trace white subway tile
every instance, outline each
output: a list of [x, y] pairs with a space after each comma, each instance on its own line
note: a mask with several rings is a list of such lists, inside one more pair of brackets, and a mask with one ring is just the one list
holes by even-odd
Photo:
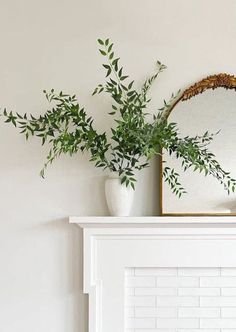
[[235, 318], [236, 316], [236, 307], [231, 307], [229, 308], [223, 308], [221, 309], [221, 313], [222, 317], [229, 318], [229, 317], [231, 318]]
[[126, 327], [125, 332], [236, 332], [236, 268], [127, 268], [125, 271], [125, 307]]
[[178, 295], [181, 296], [220, 296], [221, 294], [220, 288], [195, 288], [188, 287], [184, 288], [178, 288]]
[[156, 323], [155, 322], [155, 318], [127, 318], [125, 322], [126, 324], [126, 328], [139, 328], [146, 328], [150, 329], [155, 328]]
[[130, 276], [126, 277], [126, 287], [155, 287], [156, 283], [156, 278], [154, 277], [148, 276], [144, 277], [140, 276]]
[[177, 274], [177, 268], [135, 268], [135, 275], [156, 276], [176, 276]]
[[143, 308], [139, 307], [141, 308], [136, 308], [135, 311], [135, 317], [157, 317], [157, 314], [158, 308], [154, 307], [156, 308]]
[[157, 312], [158, 316], [156, 317], [165, 318], [173, 318], [177, 317], [177, 308], [173, 307], [159, 307], [158, 310], [158, 314]]
[[236, 276], [236, 268], [221, 268], [221, 275], [224, 276]]
[[135, 311], [135, 317], [152, 317], [169, 318], [173, 318], [177, 317], [177, 308], [165, 308], [161, 307], [163, 308], [136, 308]]
[[130, 296], [126, 298], [126, 306], [129, 307], [154, 307], [155, 305], [155, 297], [153, 296]]
[[220, 268], [178, 268], [178, 275], [183, 276], [219, 276], [220, 274]]
[[197, 319], [158, 319], [160, 318], [156, 319], [156, 327], [159, 328], [198, 328], [199, 326], [199, 320]]
[[231, 328], [236, 328], [236, 319], [229, 319], [225, 318], [217, 319], [208, 319], [202, 318], [204, 319], [200, 319], [200, 327], [203, 328], [210, 328], [208, 329], [215, 328]]
[[236, 297], [201, 297], [200, 300], [200, 306], [205, 307], [233, 307], [235, 306], [236, 308]]
[[162, 297], [158, 296], [157, 298], [156, 296], [156, 306], [165, 307], [184, 307], [195, 307], [199, 305], [199, 298], [197, 297], [177, 297], [179, 296], [173, 297]]
[[224, 296], [236, 296], [236, 288], [232, 288], [230, 287], [228, 288], [221, 288], [221, 295]]
[[190, 308], [179, 308], [178, 313], [178, 317], [185, 318], [199, 318], [203, 317], [208, 318], [216, 318], [220, 317], [220, 308], [194, 308], [188, 307]]
[[197, 277], [158, 277], [156, 278], [157, 282], [157, 287], [198, 287], [199, 285], [199, 278]]
[[203, 287], [236, 287], [236, 277], [232, 277], [228, 276], [230, 277], [200, 277], [200, 286]]
[[140, 287], [135, 289], [135, 295], [152, 295], [169, 296], [173, 296], [177, 295], [177, 288], [150, 288], [142, 288]]

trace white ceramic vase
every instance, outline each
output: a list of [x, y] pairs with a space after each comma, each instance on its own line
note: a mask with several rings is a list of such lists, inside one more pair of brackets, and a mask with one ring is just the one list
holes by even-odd
[[111, 173], [105, 181], [105, 191], [106, 199], [109, 211], [111, 216], [129, 216], [132, 206], [134, 194], [134, 190], [130, 187], [131, 186], [127, 187], [123, 184], [121, 184], [120, 178], [118, 173], [114, 172], [115, 173]]

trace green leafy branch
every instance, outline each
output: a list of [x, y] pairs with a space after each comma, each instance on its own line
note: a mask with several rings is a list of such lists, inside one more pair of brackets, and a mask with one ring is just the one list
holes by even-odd
[[179, 175], [173, 168], [171, 169], [170, 167], [166, 166], [163, 170], [163, 176], [165, 180], [165, 182], [167, 182], [170, 187], [170, 188], [174, 194], [175, 194], [180, 198], [183, 194], [187, 193], [186, 191], [179, 181]]
[[[224, 188], [228, 193], [235, 192], [236, 184], [236, 180], [230, 176], [230, 173], [225, 171], [220, 165], [213, 153], [209, 151], [207, 147], [213, 139], [218, 133], [214, 134], [209, 134], [207, 131], [203, 136], [187, 137], [182, 138], [178, 138], [170, 144], [167, 150], [171, 156], [173, 154], [176, 158], [181, 160], [181, 165], [183, 170], [186, 171], [189, 169], [192, 169], [192, 171], [202, 173], [206, 176], [210, 175], [218, 180], [220, 184], [222, 184]], [[169, 176], [164, 174], [168, 182]]]
[[[184, 171], [190, 169], [212, 176], [218, 180], [228, 192], [235, 191], [236, 181], [230, 177], [229, 173], [224, 171], [208, 148], [215, 135], [207, 132], [202, 136], [180, 138], [177, 125], [167, 121], [168, 115], [172, 106], [178, 99], [180, 91], [170, 97], [170, 101], [164, 101], [163, 107], [153, 117], [153, 121], [150, 121], [150, 115], [146, 110], [151, 99], [148, 94], [152, 85], [159, 75], [166, 67], [158, 61], [154, 74], [148, 77], [139, 89], [134, 88], [134, 80], [130, 80], [120, 63], [120, 58], [116, 56], [113, 43], [108, 39], [98, 39], [99, 51], [106, 61], [102, 64], [106, 72], [106, 80], [104, 84], [100, 84], [95, 88], [93, 95], [104, 93], [109, 94], [112, 100], [111, 108], [108, 113], [114, 117], [115, 125], [111, 129], [111, 137], [108, 141], [106, 132], [98, 133], [94, 127], [93, 120], [78, 103], [75, 95], [71, 96], [62, 92], [56, 94], [53, 89], [48, 93], [44, 91], [46, 97], [52, 108], [38, 117], [31, 115], [8, 112], [5, 108], [3, 114], [5, 121], [14, 124], [27, 139], [32, 136], [40, 137], [42, 144], [48, 143], [50, 147], [41, 175], [43, 176], [48, 165], [62, 154], [73, 154], [86, 151], [90, 154], [90, 161], [94, 162], [96, 167], [119, 173], [122, 184], [135, 188], [136, 172], [148, 167], [153, 156], [161, 155], [163, 149], [181, 161], [181, 165]], [[174, 170], [166, 166], [163, 171], [163, 176], [174, 194], [180, 197], [186, 192], [179, 180], [179, 174]]]
[[6, 118], [5, 122], [11, 122], [14, 126], [19, 127], [20, 133], [24, 134], [27, 140], [31, 136], [36, 136], [41, 138], [42, 146], [47, 142], [52, 146], [47, 156], [47, 160], [40, 174], [44, 176], [45, 168], [63, 153], [66, 154], [72, 155], [80, 151], [88, 150], [91, 154], [91, 161], [95, 162], [95, 166], [98, 167], [109, 168], [109, 163], [106, 157], [106, 153], [110, 145], [107, 141], [106, 133], [98, 134], [93, 127], [93, 121], [91, 117], [88, 117], [84, 109], [80, 107], [75, 96], [70, 96], [61, 92], [59, 94], [55, 94], [53, 89], [48, 94], [45, 90], [44, 92], [48, 101], [55, 104], [53, 108], [37, 118], [32, 115], [27, 116], [27, 113], [23, 116], [17, 113], [9, 112], [9, 114], [5, 108], [3, 114]]

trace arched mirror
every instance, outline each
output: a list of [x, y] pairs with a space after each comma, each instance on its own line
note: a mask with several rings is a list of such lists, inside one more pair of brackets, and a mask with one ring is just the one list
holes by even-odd
[[[189, 136], [201, 135], [208, 131], [212, 133], [218, 133], [214, 138], [213, 142], [209, 145], [209, 149], [215, 154], [216, 158], [224, 169], [230, 172], [232, 177], [236, 178], [236, 77], [228, 74], [216, 74], [205, 78], [186, 89], [174, 103], [169, 112], [168, 121], [177, 123], [181, 136]], [[163, 152], [163, 159], [180, 174], [180, 181], [188, 193], [179, 198], [172, 193], [169, 187], [161, 175], [161, 215], [236, 215], [236, 192], [229, 195], [215, 179], [189, 170], [185, 172], [181, 169], [179, 160], [172, 158]]]

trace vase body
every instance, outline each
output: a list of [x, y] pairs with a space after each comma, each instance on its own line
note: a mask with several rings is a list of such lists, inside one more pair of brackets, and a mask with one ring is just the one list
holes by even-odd
[[134, 190], [130, 187], [131, 186], [127, 187], [123, 184], [122, 186], [118, 173], [113, 172], [105, 181], [105, 191], [106, 199], [109, 211], [111, 216], [129, 216], [132, 206], [134, 194]]

